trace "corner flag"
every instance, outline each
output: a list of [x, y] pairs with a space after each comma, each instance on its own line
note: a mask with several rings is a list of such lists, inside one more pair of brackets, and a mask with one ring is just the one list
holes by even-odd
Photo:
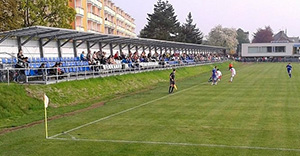
[[47, 94], [44, 94], [43, 99], [44, 103], [45, 117], [45, 128], [46, 138], [48, 138], [48, 134], [47, 119], [47, 109], [49, 102], [49, 98], [45, 95]]
[[49, 99], [46, 95], [45, 93], [43, 99], [44, 100], [44, 104], [45, 108], [47, 108], [49, 103]]

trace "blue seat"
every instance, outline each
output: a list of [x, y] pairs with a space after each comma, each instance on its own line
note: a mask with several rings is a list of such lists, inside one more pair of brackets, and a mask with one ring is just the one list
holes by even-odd
[[75, 57], [75, 61], [80, 61], [80, 58], [79, 57]]
[[53, 57], [53, 62], [59, 62], [59, 58], [55, 57]]
[[6, 58], [2, 58], [2, 64], [7, 64], [7, 62]]
[[15, 64], [17, 63], [17, 59], [15, 57], [13, 60], [14, 65]]
[[36, 62], [40, 63], [39, 62], [41, 61], [40, 58], [36, 58]]
[[35, 57], [34, 59], [33, 57], [31, 60], [32, 63], [35, 63], [36, 61]]

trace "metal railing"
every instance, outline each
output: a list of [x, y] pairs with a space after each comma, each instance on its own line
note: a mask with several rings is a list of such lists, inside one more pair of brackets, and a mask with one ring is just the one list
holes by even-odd
[[53, 68], [18, 68], [0, 69], [0, 83], [7, 83], [8, 85], [13, 82], [14, 83], [39, 84], [50, 84], [68, 81], [79, 80], [94, 78], [111, 76], [127, 74], [144, 72], [158, 70], [163, 70], [182, 67], [195, 66], [219, 62], [221, 63], [227, 60], [218, 60], [216, 61], [204, 61], [184, 63], [175, 64], [161, 63], [154, 65], [149, 65], [146, 63], [121, 64], [113, 65], [100, 65], [78, 66], [63, 67]]

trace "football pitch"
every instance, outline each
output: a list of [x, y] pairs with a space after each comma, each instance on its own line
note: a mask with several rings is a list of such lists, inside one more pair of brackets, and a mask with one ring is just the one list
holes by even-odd
[[287, 155], [300, 155], [300, 95], [300, 64], [293, 64], [293, 78], [289, 78], [284, 63], [253, 63], [249, 64], [240, 64], [236, 66], [237, 74], [232, 83], [228, 82], [230, 75], [228, 69], [222, 69], [223, 76], [218, 85], [213, 86], [207, 81], [211, 73], [207, 73], [177, 82], [178, 90], [172, 94], [168, 94], [168, 83], [160, 83], [150, 90], [134, 94], [130, 94], [118, 99], [111, 100], [101, 107], [74, 115], [49, 122], [49, 139], [44, 139], [44, 125], [39, 125], [0, 136], [0, 155], [163, 155]]

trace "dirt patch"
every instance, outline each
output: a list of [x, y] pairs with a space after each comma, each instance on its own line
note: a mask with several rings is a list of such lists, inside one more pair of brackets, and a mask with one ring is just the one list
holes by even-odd
[[[101, 103], [97, 103], [90, 106], [86, 108], [82, 109], [67, 113], [61, 115], [57, 115], [52, 117], [49, 117], [48, 120], [49, 121], [65, 117], [72, 116], [81, 112], [83, 112], [100, 107], [104, 105], [105, 103], [103, 102], [99, 102]], [[0, 131], [0, 135], [1, 135], [18, 130], [25, 128], [31, 127], [39, 124], [44, 123], [44, 120], [40, 120], [38, 121], [37, 121], [27, 124], [20, 126], [8, 128], [6, 128]]]

